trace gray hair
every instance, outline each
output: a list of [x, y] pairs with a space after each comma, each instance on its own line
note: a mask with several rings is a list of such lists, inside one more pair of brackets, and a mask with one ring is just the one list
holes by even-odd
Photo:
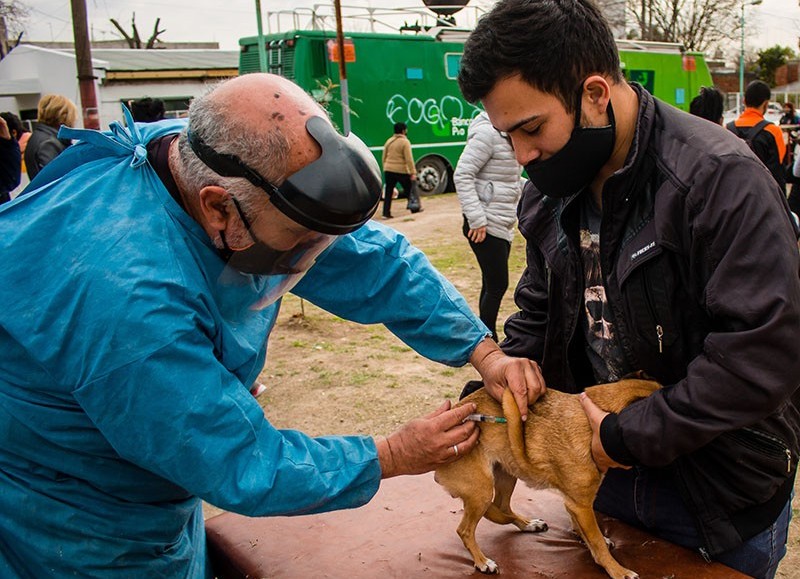
[[[210, 92], [193, 100], [189, 110], [189, 129], [217, 152], [235, 155], [270, 182], [275, 182], [285, 175], [289, 154], [288, 140], [278, 127], [265, 132], [257, 131], [252, 120], [231, 114], [226, 103], [215, 97], [213, 87]], [[179, 170], [181, 179], [191, 190], [198, 191], [206, 186], [213, 185], [223, 187], [239, 201], [245, 211], [253, 211], [263, 206], [264, 192], [245, 179], [220, 176], [201, 161], [193, 152], [188, 142], [186, 129], [179, 136], [178, 149], [181, 166]]]

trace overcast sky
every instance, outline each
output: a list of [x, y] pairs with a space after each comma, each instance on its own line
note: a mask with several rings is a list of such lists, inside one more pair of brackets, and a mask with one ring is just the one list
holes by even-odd
[[[255, 35], [257, 31], [255, 0], [89, 0], [85, 0], [89, 16], [89, 25], [94, 40], [121, 38], [109, 19], [114, 18], [129, 32], [132, 14], [136, 14], [136, 23], [142, 40], [146, 41], [152, 33], [156, 18], [161, 18], [160, 27], [166, 31], [158, 37], [165, 41], [217, 41], [222, 49], [238, 49], [238, 38]], [[797, 40], [800, 35], [800, 0], [763, 0], [761, 5], [747, 7], [745, 14], [748, 50], [766, 48], [777, 44], [798, 50]], [[30, 8], [27, 39], [33, 41], [55, 40], [72, 41], [70, 0], [20, 0]], [[261, 7], [264, 20], [264, 33], [268, 30], [267, 13], [299, 7], [309, 8], [317, 4], [332, 6], [334, 2], [308, 1], [262, 0]], [[342, 0], [342, 5], [379, 7], [421, 5], [422, 1], [406, 0]], [[472, 0], [471, 5], [489, 7], [493, 1]], [[273, 17], [269, 22], [274, 31], [277, 21]]]

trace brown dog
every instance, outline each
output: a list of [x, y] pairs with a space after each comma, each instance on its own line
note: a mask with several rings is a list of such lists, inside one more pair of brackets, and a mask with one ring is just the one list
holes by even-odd
[[[476, 541], [475, 531], [482, 516], [498, 524], [513, 524], [522, 531], [535, 532], [547, 530], [547, 524], [540, 519], [528, 520], [511, 511], [510, 500], [517, 478], [534, 488], [551, 488], [560, 492], [575, 529], [588, 547], [594, 559], [614, 579], [638, 579], [637, 573], [621, 566], [611, 555], [606, 539], [600, 531], [593, 508], [593, 503], [603, 477], [591, 456], [591, 428], [577, 396], [549, 390], [531, 407], [524, 429], [516, 403], [508, 389], [504, 395], [502, 407], [483, 388], [463, 399], [461, 403], [473, 402], [477, 404], [477, 412], [493, 416], [506, 416], [507, 424], [480, 422], [481, 433], [478, 446], [464, 458], [436, 469], [435, 480], [454, 496], [462, 499], [464, 507], [463, 517], [457, 531], [473, 558], [475, 567], [485, 574], [499, 572], [497, 564], [482, 553]], [[586, 393], [599, 407], [609, 412], [618, 412], [631, 403], [648, 396], [660, 387], [656, 382], [640, 379], [624, 379], [619, 382], [586, 388]]]

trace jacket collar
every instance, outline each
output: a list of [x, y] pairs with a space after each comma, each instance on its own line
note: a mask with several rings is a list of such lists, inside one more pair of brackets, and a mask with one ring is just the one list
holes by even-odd
[[630, 83], [631, 88], [636, 92], [639, 102], [636, 125], [634, 136], [623, 166], [610, 177], [606, 183], [603, 194], [604, 198], [610, 192], [618, 191], [624, 184], [637, 175], [639, 169], [644, 161], [645, 156], [648, 149], [647, 145], [650, 141], [655, 127], [656, 108], [654, 99], [651, 94], [638, 83]]

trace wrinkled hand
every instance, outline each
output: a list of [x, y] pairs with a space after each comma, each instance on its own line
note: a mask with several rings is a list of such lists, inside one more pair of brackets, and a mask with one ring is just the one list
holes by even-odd
[[486, 226], [474, 229], [470, 229], [467, 234], [468, 239], [474, 243], [481, 243], [485, 240], [486, 236]]
[[527, 420], [528, 406], [536, 401], [547, 390], [538, 364], [528, 359], [510, 357], [504, 354], [493, 340], [488, 338], [479, 344], [470, 357], [470, 362], [482, 376], [485, 388], [492, 397], [501, 403], [503, 392], [506, 388], [510, 389], [519, 407], [521, 416], [523, 421]]
[[383, 479], [399, 475], [421, 474], [458, 459], [473, 449], [477, 443], [479, 432], [475, 422], [463, 422], [466, 417], [476, 409], [475, 404], [466, 404], [451, 410], [449, 401], [445, 401], [436, 411], [424, 417], [413, 420], [388, 437], [376, 439], [376, 443]]
[[605, 473], [610, 468], [620, 468], [629, 469], [630, 467], [616, 462], [607, 455], [603, 447], [600, 435], [600, 426], [603, 420], [609, 413], [599, 408], [584, 392], [579, 395], [579, 399], [589, 422], [592, 432], [592, 437], [591, 450], [593, 459], [601, 473]]

